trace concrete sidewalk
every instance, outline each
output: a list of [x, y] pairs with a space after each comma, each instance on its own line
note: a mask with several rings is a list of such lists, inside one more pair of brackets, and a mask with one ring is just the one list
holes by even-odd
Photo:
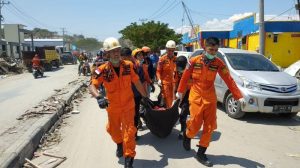
[[56, 100], [56, 108], [49, 114], [37, 115], [37, 116], [19, 121], [18, 124], [12, 127], [0, 135], [0, 167], [22, 167], [25, 158], [31, 158], [34, 152], [38, 146], [42, 137], [53, 125], [63, 113], [66, 106], [69, 105], [74, 95], [79, 89], [85, 85], [88, 79], [81, 78], [75, 81], [69, 83], [62, 91], [57, 93], [50, 98]]

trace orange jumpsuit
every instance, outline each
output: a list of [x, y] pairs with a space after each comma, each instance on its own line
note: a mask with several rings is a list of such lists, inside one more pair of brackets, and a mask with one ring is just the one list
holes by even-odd
[[174, 56], [171, 60], [166, 54], [159, 59], [157, 70], [157, 75], [158, 79], [160, 79], [162, 83], [162, 97], [164, 98], [166, 105], [167, 108], [170, 108], [174, 99], [175, 85], [174, 73], [176, 70], [176, 65], [175, 60], [176, 62], [176, 57]]
[[96, 70], [96, 74], [93, 78], [92, 83], [97, 89], [102, 82], [106, 90], [106, 95], [109, 102], [109, 106], [107, 108], [108, 116], [107, 131], [111, 136], [114, 142], [118, 144], [123, 142], [123, 146], [124, 156], [134, 157], [136, 153], [135, 148], [136, 145], [135, 140], [136, 127], [134, 125], [135, 106], [133, 92], [132, 93], [131, 83], [136, 83], [139, 79], [138, 75], [134, 72], [133, 65], [130, 61], [122, 61], [120, 65], [120, 70], [119, 77], [116, 73], [112, 65], [108, 62], [102, 65]]
[[208, 147], [210, 142], [213, 131], [217, 128], [216, 115], [217, 101], [215, 91], [214, 83], [217, 72], [225, 82], [232, 94], [235, 99], [243, 98], [240, 91], [231, 76], [226, 66], [221, 59], [217, 58], [211, 62], [207, 64], [204, 63], [204, 55], [200, 55], [190, 59], [190, 63], [187, 67], [181, 79], [178, 90], [179, 93], [183, 93], [186, 89], [189, 78], [192, 77], [193, 82], [191, 88], [189, 97], [190, 107], [190, 118], [187, 122], [187, 126], [186, 133], [187, 137], [192, 138], [196, 135], [203, 124], [203, 129], [202, 136], [198, 144], [203, 147]]
[[32, 66], [35, 67], [40, 67], [40, 61], [39, 57], [35, 56], [34, 56], [32, 60]]

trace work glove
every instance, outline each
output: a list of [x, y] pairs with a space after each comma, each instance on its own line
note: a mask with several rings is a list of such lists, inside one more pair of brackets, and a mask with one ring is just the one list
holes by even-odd
[[246, 100], [243, 98], [241, 98], [238, 100], [241, 105], [242, 109], [246, 106]]
[[151, 92], [154, 93], [155, 92], [155, 88], [153, 83], [150, 84], [151, 90]]
[[180, 99], [181, 100], [182, 100], [183, 94], [179, 92], [176, 93], [176, 98]]
[[162, 86], [162, 84], [161, 80], [158, 80], [157, 84], [160, 86]]
[[95, 99], [97, 99], [97, 102], [100, 108], [103, 109], [107, 108], [109, 104], [108, 100], [104, 97], [103, 96], [99, 96]]

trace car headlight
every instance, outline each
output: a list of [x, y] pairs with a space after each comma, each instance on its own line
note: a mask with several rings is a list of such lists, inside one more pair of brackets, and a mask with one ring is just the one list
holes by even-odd
[[246, 77], [239, 77], [242, 79], [243, 83], [243, 85], [242, 86], [248, 89], [252, 90], [261, 91], [261, 88], [259, 84], [250, 80], [245, 78]]

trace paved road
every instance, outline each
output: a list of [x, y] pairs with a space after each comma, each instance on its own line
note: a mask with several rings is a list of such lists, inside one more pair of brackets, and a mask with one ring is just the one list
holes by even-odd
[[70, 82], [78, 78], [77, 71], [77, 65], [66, 65], [62, 67], [51, 72], [45, 72], [45, 77], [43, 78], [34, 79], [31, 73], [26, 73], [5, 78], [0, 80], [0, 128], [0, 134], [8, 128], [12, 126], [17, 122], [16, 118], [20, 116], [25, 111], [29, 108], [35, 105], [55, 93], [54, 89], [59, 89], [65, 86]]
[[[292, 168], [297, 168], [300, 164], [300, 121], [296, 119], [286, 119], [275, 115], [259, 114], [252, 114], [248, 115], [242, 120], [237, 120], [229, 118], [223, 111], [222, 107], [218, 107], [218, 127], [213, 136], [213, 141], [207, 152], [209, 157], [214, 163], [216, 167], [238, 167], [257, 168], [262, 167], [281, 168], [285, 167]], [[79, 107], [80, 114], [74, 114], [69, 118], [65, 120], [64, 126], [60, 129], [62, 140], [58, 145], [53, 146], [48, 150], [54, 154], [67, 157], [68, 159], [58, 167], [65, 168], [98, 167], [123, 167], [123, 158], [119, 159], [115, 156], [116, 145], [113, 143], [105, 129], [105, 125], [107, 120], [107, 112], [99, 109], [95, 100], [90, 98], [90, 95], [86, 94]], [[154, 136], [147, 130], [139, 132], [141, 138], [137, 143], [136, 150], [137, 154], [133, 165], [137, 168], [145, 167], [150, 168], [160, 168], [164, 167], [177, 168], [185, 167], [194, 168], [202, 167], [193, 156], [196, 154], [196, 146], [199, 136], [192, 140], [192, 146], [194, 150], [187, 152], [182, 147], [182, 141], [177, 139], [179, 125], [178, 124], [170, 136], [165, 139], [161, 139]], [[32, 161], [37, 163], [41, 163], [51, 159], [42, 156]]]

